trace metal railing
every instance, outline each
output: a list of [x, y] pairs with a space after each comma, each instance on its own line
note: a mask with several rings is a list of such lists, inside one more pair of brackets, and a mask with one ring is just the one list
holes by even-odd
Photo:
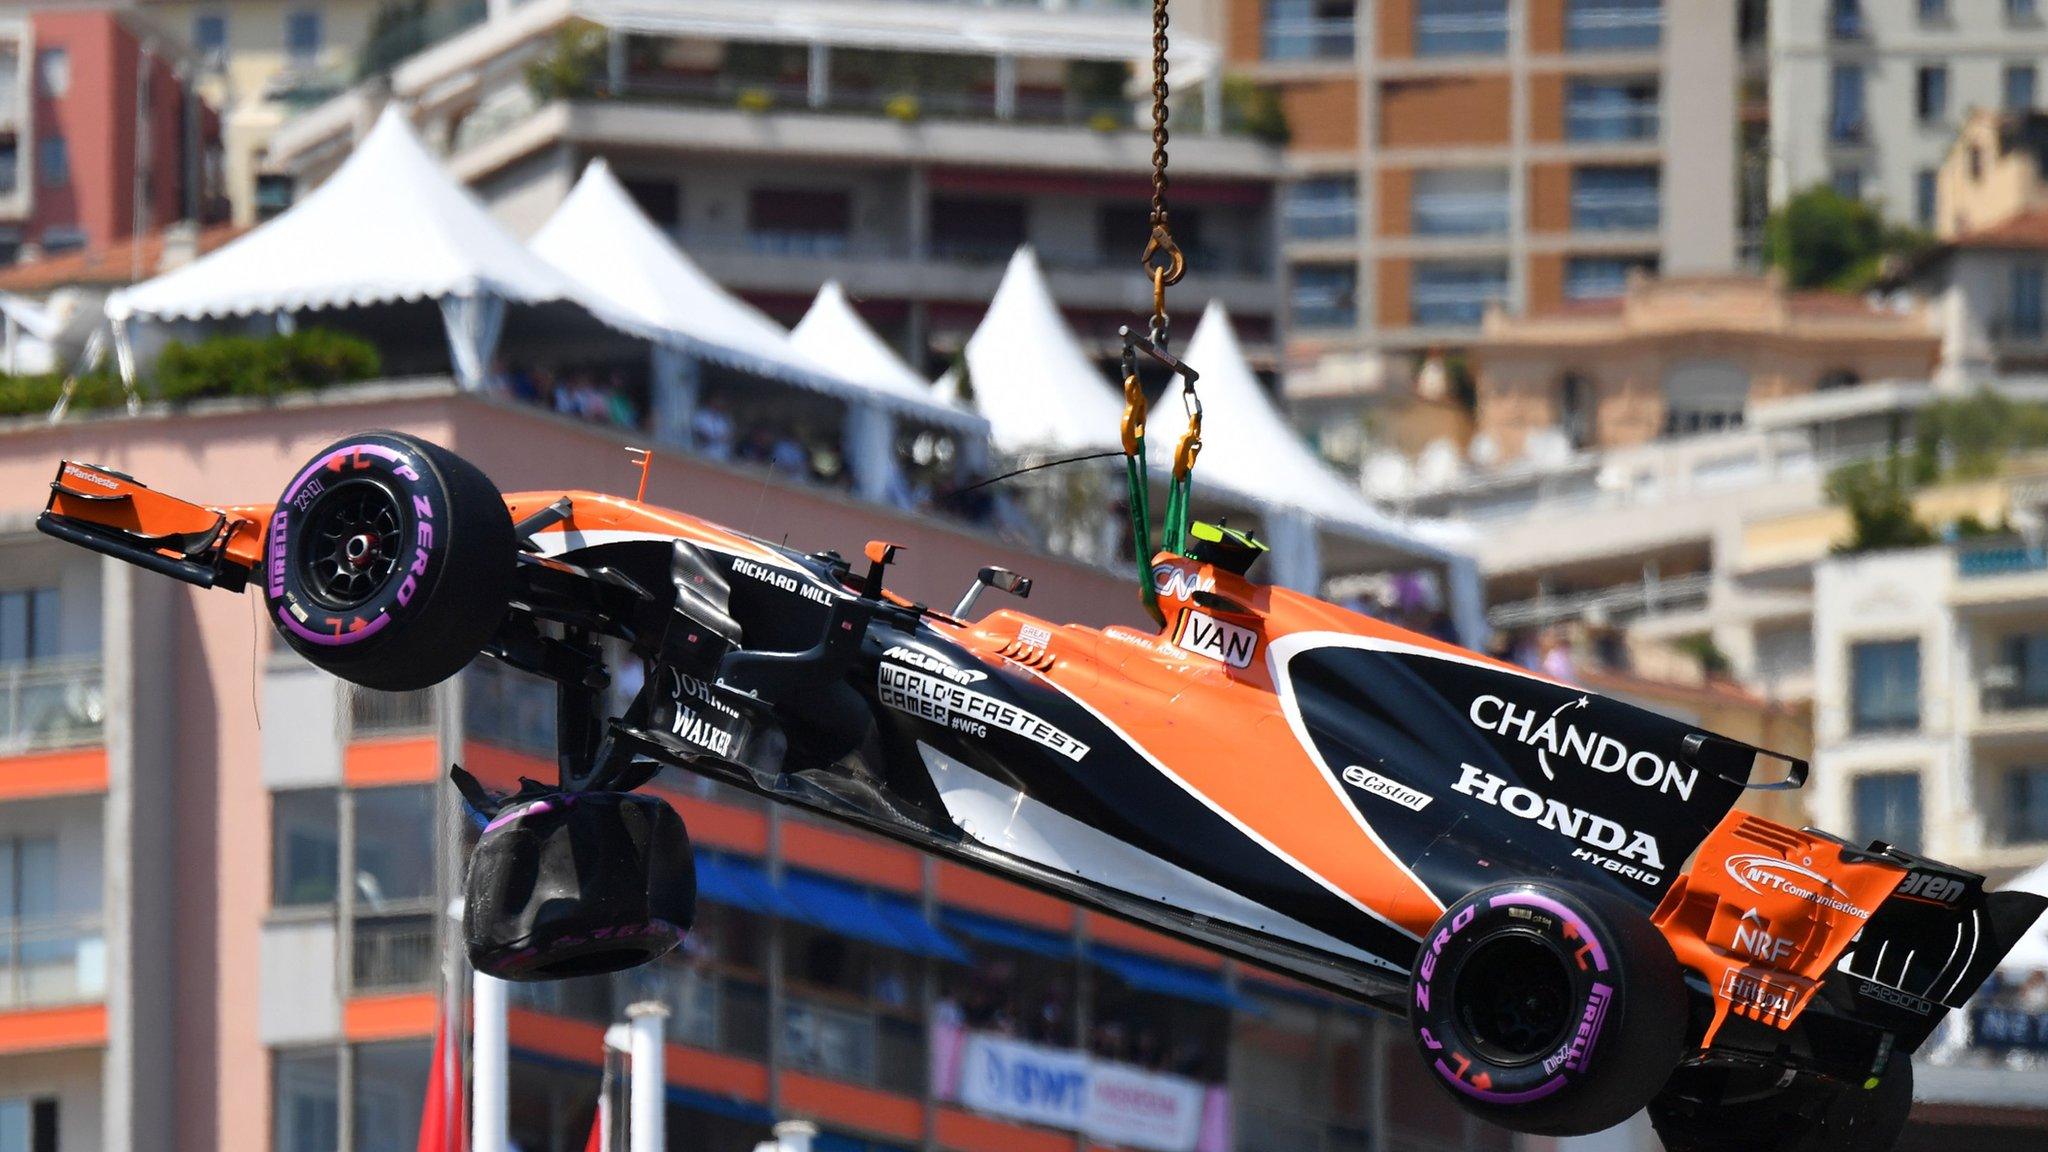
[[1554, 594], [1493, 605], [1488, 612], [1489, 623], [1502, 628], [1547, 624], [1555, 621], [1577, 619], [1594, 612], [1610, 620], [1702, 608], [1707, 603], [1712, 581], [1711, 574], [1703, 573], [1665, 579], [1637, 581], [1584, 592]]
[[358, 917], [354, 922], [351, 953], [351, 987], [357, 991], [383, 991], [427, 987], [436, 981], [439, 969], [435, 915], [430, 913], [400, 916]]
[[1418, 236], [1504, 235], [1508, 231], [1510, 198], [1504, 188], [1498, 191], [1418, 193], [1411, 198], [1411, 231]]
[[1567, 6], [1564, 35], [1566, 49], [1571, 51], [1655, 50], [1661, 42], [1662, 14], [1658, 4], [1623, 0], [1572, 0]]
[[1267, 22], [1262, 29], [1262, 50], [1265, 59], [1275, 61], [1330, 59], [1348, 59], [1354, 54], [1357, 22], [1351, 18], [1307, 19], [1277, 19]]
[[2048, 570], [2048, 547], [2017, 542], [1959, 547], [1956, 551], [1957, 576], [1966, 579], [2001, 576]]
[[101, 999], [105, 990], [105, 955], [99, 915], [91, 914], [0, 919], [0, 1008], [9, 1009], [86, 1002]]
[[1571, 141], [1586, 143], [1640, 141], [1653, 141], [1658, 137], [1660, 128], [1660, 110], [1657, 101], [1623, 102], [1590, 98], [1570, 101], [1566, 107], [1566, 138]]
[[432, 688], [409, 692], [385, 692], [348, 685], [340, 689], [347, 694], [351, 725], [351, 737], [356, 739], [432, 732], [436, 721], [436, 691]]
[[0, 663], [0, 756], [28, 751], [93, 744], [100, 740], [105, 717], [105, 707], [102, 666], [97, 659]]
[[878, 1028], [875, 1014], [832, 1006], [793, 996], [785, 1001], [782, 1014], [779, 1049], [784, 1066], [856, 1083], [871, 1083], [875, 1080], [878, 1057]]
[[398, 18], [377, 32], [358, 53], [355, 65], [356, 78], [361, 79], [384, 72], [404, 59], [487, 20], [489, 12], [487, 0], [466, 0], [451, 8], [433, 7], [413, 16]]

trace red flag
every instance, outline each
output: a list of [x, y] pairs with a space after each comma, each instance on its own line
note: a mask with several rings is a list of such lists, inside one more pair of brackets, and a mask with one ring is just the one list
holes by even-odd
[[417, 1144], [417, 1152], [465, 1152], [467, 1144], [466, 1101], [459, 1044], [451, 1046], [445, 1033], [445, 1013], [435, 1028], [433, 1062], [429, 1071]]

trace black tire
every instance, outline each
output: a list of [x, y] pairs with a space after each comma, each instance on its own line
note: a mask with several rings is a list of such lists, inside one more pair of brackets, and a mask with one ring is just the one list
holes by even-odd
[[297, 475], [278, 502], [269, 527], [263, 586], [271, 621], [290, 647], [327, 672], [374, 690], [403, 691], [430, 687], [460, 670], [489, 642], [506, 615], [515, 577], [515, 539], [510, 515], [498, 490], [480, 470], [444, 448], [402, 434], [374, 431], [344, 438], [323, 450]]
[[1537, 1135], [1566, 1136], [1597, 1132], [1624, 1121], [1656, 1096], [1683, 1054], [1688, 1010], [1680, 969], [1667, 942], [1642, 912], [1616, 897], [1592, 890], [1539, 882], [1513, 882], [1479, 889], [1450, 906], [1424, 939], [1411, 979], [1410, 1024], [1418, 1048], [1435, 1078], [1461, 1107], [1493, 1124]]
[[512, 981], [550, 980], [619, 971], [652, 961], [679, 945], [693, 922], [696, 893], [694, 862], [683, 821], [664, 801], [630, 792], [553, 793], [509, 805], [488, 824], [471, 858], [464, 905], [465, 942], [471, 963], [478, 971]]

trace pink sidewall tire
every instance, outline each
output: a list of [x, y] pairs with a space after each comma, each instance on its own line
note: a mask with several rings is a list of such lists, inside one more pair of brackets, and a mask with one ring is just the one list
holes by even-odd
[[1585, 1135], [1617, 1125], [1645, 1106], [1660, 1091], [1684, 1052], [1688, 1003], [1681, 972], [1669, 945], [1641, 911], [1613, 895], [1574, 886], [1533, 881], [1491, 885], [1454, 902], [1424, 937], [1411, 978], [1410, 1027], [1420, 1054], [1434, 1078], [1460, 1106], [1489, 1122], [1535, 1135]]
[[488, 643], [505, 618], [513, 588], [516, 543], [509, 512], [496, 488], [478, 469], [446, 449], [401, 433], [371, 432], [346, 437], [316, 454], [294, 478], [278, 501], [268, 528], [262, 590], [272, 624], [290, 647], [327, 672], [366, 687], [393, 692], [425, 688], [458, 672]]

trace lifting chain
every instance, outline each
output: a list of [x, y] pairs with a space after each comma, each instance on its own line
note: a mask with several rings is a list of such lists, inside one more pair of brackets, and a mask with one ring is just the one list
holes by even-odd
[[1140, 262], [1148, 269], [1152, 283], [1153, 305], [1149, 337], [1161, 351], [1166, 350], [1169, 324], [1164, 289], [1180, 281], [1186, 270], [1185, 258], [1172, 233], [1167, 204], [1168, 173], [1168, 0], [1153, 0], [1152, 75], [1152, 192], [1148, 238]]

